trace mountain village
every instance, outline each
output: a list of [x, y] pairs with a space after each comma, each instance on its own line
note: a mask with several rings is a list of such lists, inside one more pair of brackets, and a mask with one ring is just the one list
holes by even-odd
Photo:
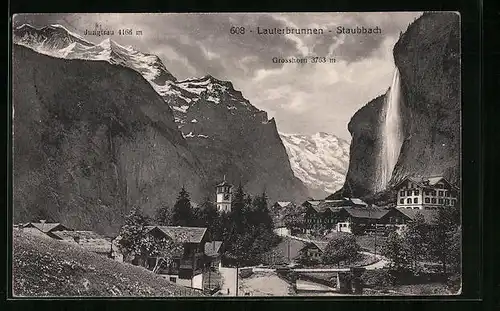
[[[38, 28], [25, 23], [13, 29], [13, 138], [14, 144], [13, 289], [17, 296], [204, 296], [227, 297], [264, 296], [340, 296], [455, 295], [461, 292], [461, 208], [459, 131], [460, 99], [452, 69], [459, 71], [457, 16], [423, 13], [395, 38], [393, 79], [386, 91], [356, 111], [347, 126], [352, 138], [351, 143], [332, 134], [285, 134], [279, 130], [276, 119], [250, 103], [231, 83], [209, 76], [179, 80], [167, 70], [160, 57], [120, 45], [108, 37], [98, 45], [58, 24]], [[440, 72], [438, 84], [410, 86]], [[447, 55], [417, 57], [413, 54], [433, 52]], [[417, 65], [424, 60], [431, 64]]]
[[[209, 223], [207, 227], [136, 223], [131, 243], [142, 244], [141, 238], [149, 242], [166, 240], [172, 243], [163, 244], [158, 242], [158, 249], [145, 251], [120, 241], [124, 236], [104, 237], [94, 232], [70, 228], [60, 223], [50, 223], [43, 220], [16, 225], [16, 231], [35, 233], [65, 243], [69, 243], [113, 260], [143, 267], [153, 273], [158, 274], [171, 282], [212, 295], [234, 296], [255, 295], [273, 295], [274, 289], [266, 288], [265, 282], [274, 282], [296, 295], [321, 294], [327, 295], [361, 293], [365, 283], [357, 279], [365, 272], [382, 271], [393, 265], [397, 259], [388, 257], [388, 238], [392, 233], [402, 238], [414, 229], [414, 224], [418, 223], [418, 230], [434, 230], [422, 228], [443, 226], [440, 211], [452, 210], [458, 205], [459, 191], [443, 177], [435, 176], [427, 178], [406, 178], [393, 187], [398, 196], [396, 205], [380, 206], [366, 203], [358, 198], [311, 200], [299, 203], [281, 201], [265, 205], [265, 211], [272, 219], [272, 232], [279, 237], [272, 248], [265, 251], [253, 265], [245, 266], [244, 260], [232, 258], [227, 252], [231, 247], [227, 241], [214, 239], [210, 229], [215, 223]], [[215, 202], [204, 202], [204, 206], [189, 202], [180, 208], [198, 209], [210, 208], [207, 204], [211, 203], [219, 216], [234, 213], [235, 186], [225, 180], [215, 187]], [[417, 262], [424, 269], [438, 269], [447, 262]], [[251, 285], [244, 285], [253, 275], [260, 276], [265, 280]], [[130, 235], [130, 225], [127, 221], [120, 232]], [[184, 195], [181, 190], [179, 204]], [[162, 256], [163, 250], [170, 255]], [[129, 220], [138, 217], [134, 214]], [[179, 210], [179, 215], [186, 212]], [[166, 250], [159, 247], [171, 248]]]

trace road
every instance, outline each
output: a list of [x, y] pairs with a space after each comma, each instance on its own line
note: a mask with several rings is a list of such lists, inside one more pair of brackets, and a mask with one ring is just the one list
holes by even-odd
[[321, 291], [325, 292], [328, 291], [332, 291], [330, 292], [336, 291], [336, 289], [322, 284], [317, 283], [299, 279], [299, 280], [296, 281], [296, 285], [297, 291]]
[[236, 296], [236, 279], [237, 275], [236, 268], [221, 267], [219, 270], [221, 275], [222, 281], [221, 293], [224, 295], [229, 296]]
[[[363, 251], [360, 253], [367, 255], [377, 257], [378, 261], [372, 264], [364, 266], [365, 269], [370, 270], [380, 269], [385, 267], [385, 266], [389, 264], [389, 260], [385, 257], [381, 255]], [[316, 241], [299, 237], [291, 235], [287, 235], [287, 237], [309, 243], [317, 242]], [[324, 269], [327, 270], [329, 269]]]

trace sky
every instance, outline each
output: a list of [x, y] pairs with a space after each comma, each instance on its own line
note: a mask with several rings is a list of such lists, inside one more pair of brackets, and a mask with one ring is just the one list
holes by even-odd
[[[420, 12], [360, 12], [354, 13], [278, 13], [134, 14], [42, 14], [16, 15], [13, 20], [14, 27], [26, 23], [39, 27], [51, 24], [60, 24], [89, 41], [97, 44], [110, 36], [84, 36], [85, 30], [94, 30], [96, 22], [105, 30], [113, 30], [115, 34], [109, 38], [124, 46], [130, 45], [141, 52], [154, 54], [160, 57], [168, 70], [179, 80], [209, 74], [221, 80], [228, 80], [257, 108], [267, 111], [269, 116], [275, 118], [279, 131], [284, 133], [313, 134], [319, 132], [326, 132], [350, 141], [347, 125], [354, 113], [372, 99], [386, 92], [390, 85], [395, 68], [392, 53], [393, 46], [411, 22], [420, 16]], [[289, 34], [257, 35], [257, 28], [320, 28], [326, 30], [323, 35], [305, 35]], [[336, 62], [316, 64], [274, 63], [273, 57], [283, 58], [308, 57], [313, 56], [335, 58]], [[377, 26], [382, 30], [382, 34], [336, 34], [337, 26], [373, 28]], [[140, 29], [143, 35], [118, 36], [118, 29], [132, 29], [134, 33]], [[230, 34], [231, 26], [245, 27], [245, 34]]]

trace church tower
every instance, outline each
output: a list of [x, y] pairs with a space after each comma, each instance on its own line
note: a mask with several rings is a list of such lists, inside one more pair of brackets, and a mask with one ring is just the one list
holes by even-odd
[[225, 177], [224, 175], [224, 181], [216, 186], [216, 200], [217, 210], [220, 212], [230, 212], [231, 210], [232, 194], [232, 185], [226, 182]]

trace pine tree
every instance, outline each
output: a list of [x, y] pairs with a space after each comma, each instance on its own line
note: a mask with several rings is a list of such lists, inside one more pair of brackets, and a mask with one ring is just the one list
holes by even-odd
[[157, 209], [155, 219], [157, 224], [163, 226], [167, 226], [172, 225], [172, 210], [166, 205], [162, 205], [161, 207]]
[[230, 217], [232, 221], [232, 225], [236, 232], [241, 232], [245, 229], [244, 226], [245, 223], [244, 218], [245, 210], [247, 201], [241, 183], [240, 183], [237, 189], [233, 198], [232, 203]]
[[193, 224], [193, 212], [192, 207], [190, 201], [189, 194], [183, 186], [176, 201], [174, 206], [172, 218], [172, 224], [175, 226], [189, 226]]
[[215, 205], [212, 203], [208, 197], [206, 197], [198, 210], [199, 212], [196, 218], [197, 218], [197, 222], [199, 226], [208, 228], [210, 232], [218, 218], [218, 212]]
[[261, 225], [268, 230], [272, 230], [273, 226], [273, 221], [269, 211], [267, 195], [264, 191], [261, 195], [256, 197], [253, 203], [254, 207], [254, 215], [253, 224], [257, 225]]

